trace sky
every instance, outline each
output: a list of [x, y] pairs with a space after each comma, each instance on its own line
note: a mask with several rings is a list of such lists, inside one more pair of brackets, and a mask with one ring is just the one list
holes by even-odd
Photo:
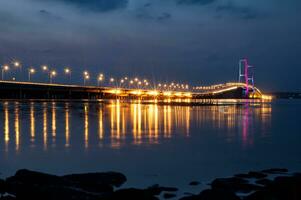
[[38, 66], [45, 64], [60, 70], [65, 66], [71, 66], [75, 78], [79, 80], [83, 70], [89, 70], [92, 75], [102, 72], [108, 77], [137, 76], [144, 77], [154, 82], [173, 81], [181, 81], [196, 85], [206, 85], [234, 81], [238, 79], [238, 60], [247, 57], [254, 68], [255, 84], [264, 91], [300, 91], [301, 57], [301, 4], [300, 0], [202, 0], [0, 0], [0, 64], [8, 63], [13, 59], [21, 60], [24, 67], [29, 66]]

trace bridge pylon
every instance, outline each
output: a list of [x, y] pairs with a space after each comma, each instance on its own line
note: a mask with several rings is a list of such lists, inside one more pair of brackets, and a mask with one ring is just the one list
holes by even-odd
[[246, 85], [245, 95], [248, 97], [249, 95], [249, 87], [250, 85], [253, 89], [252, 92], [255, 92], [254, 74], [254, 70], [252, 70], [250, 69], [254, 67], [252, 66], [250, 66], [247, 58], [244, 58], [239, 60], [239, 75], [238, 82], [241, 83], [245, 83]]

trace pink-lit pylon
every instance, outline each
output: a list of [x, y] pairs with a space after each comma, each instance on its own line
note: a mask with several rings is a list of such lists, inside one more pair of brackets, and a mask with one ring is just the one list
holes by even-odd
[[249, 94], [249, 81], [251, 81], [251, 84], [253, 88], [253, 93], [254, 91], [254, 79], [253, 74], [250, 78], [249, 72], [249, 68], [253, 67], [251, 66], [249, 66], [247, 58], [246, 58], [239, 60], [239, 81], [240, 83], [244, 80], [246, 87], [246, 95], [248, 98]]

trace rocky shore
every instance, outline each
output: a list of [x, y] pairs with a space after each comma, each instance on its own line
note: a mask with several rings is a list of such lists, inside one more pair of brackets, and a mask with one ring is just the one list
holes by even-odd
[[[217, 178], [209, 184], [210, 188], [200, 192], [199, 194], [185, 194], [177, 196], [178, 189], [173, 187], [163, 187], [158, 185], [154, 185], [144, 189], [129, 188], [127, 189], [119, 189], [119, 187], [127, 181], [126, 175], [116, 172], [76, 174], [58, 176], [24, 169], [17, 171], [15, 175], [0, 181], [0, 200], [7, 200], [21, 199], [32, 200], [59, 200], [61, 199], [68, 200], [144, 200], [169, 199], [192, 200], [301, 200], [301, 174], [297, 173], [289, 173], [287, 169], [276, 168], [259, 171], [251, 171], [247, 173], [237, 174], [232, 177], [226, 178]], [[193, 181], [188, 185], [197, 186], [200, 182]]]

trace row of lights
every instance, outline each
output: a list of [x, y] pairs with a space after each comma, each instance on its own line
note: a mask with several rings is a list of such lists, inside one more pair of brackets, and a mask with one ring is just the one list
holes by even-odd
[[[110, 84], [114, 85], [117, 87], [126, 87], [124, 86], [132, 87], [136, 87], [140, 89], [148, 87], [151, 85], [147, 79], [140, 80], [138, 77], [131, 79], [127, 77], [122, 78], [119, 80], [112, 77], [109, 80]], [[155, 88], [167, 90], [175, 90], [179, 89], [184, 90], [189, 90], [189, 85], [187, 84], [173, 83], [173, 82], [169, 84], [165, 83], [164, 84], [160, 83], [156, 85], [155, 84]], [[46, 65], [42, 65], [41, 68], [43, 72], [48, 73], [49, 81], [51, 83], [53, 82], [53, 78], [57, 76], [57, 71], [53, 69], [51, 69]], [[10, 65], [4, 65], [2, 66], [1, 67], [1, 80], [4, 80], [4, 73], [10, 70]], [[30, 82], [32, 78], [32, 75], [36, 73], [38, 71], [34, 68], [29, 66], [28, 71], [28, 81]], [[91, 78], [90, 74], [88, 71], [84, 71], [83, 74], [83, 84], [86, 85], [87, 81]], [[67, 68], [64, 68], [64, 74], [69, 76], [69, 81], [71, 81], [71, 77], [72, 73], [71, 69], [69, 67], [65, 67]], [[105, 81], [104, 73], [103, 75], [102, 73], [98, 75], [97, 80], [97, 85], [100, 86], [101, 82]], [[22, 66], [20, 62], [16, 61], [15, 61], [11, 64], [16, 68], [22, 70]]]

